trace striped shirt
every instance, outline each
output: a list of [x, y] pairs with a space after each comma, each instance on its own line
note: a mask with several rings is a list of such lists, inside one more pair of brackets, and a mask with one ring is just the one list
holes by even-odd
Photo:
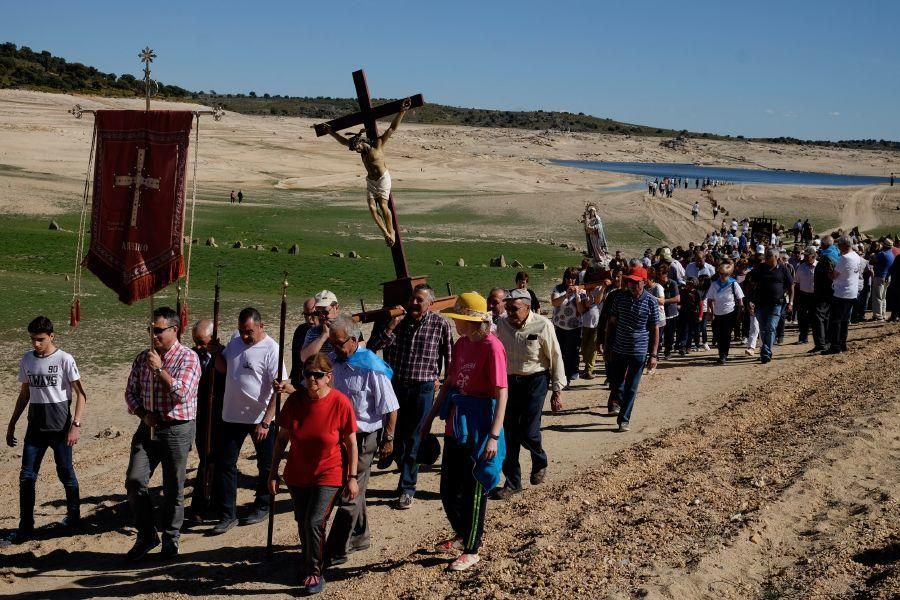
[[442, 366], [446, 367], [450, 364], [453, 342], [448, 321], [435, 312], [427, 312], [421, 319], [417, 321], [408, 316], [401, 321], [393, 332], [389, 332], [385, 329], [376, 337], [372, 339], [368, 347], [375, 352], [383, 348], [384, 359], [394, 371], [394, 378], [402, 382], [427, 382], [437, 380]]
[[545, 371], [549, 371], [553, 391], [561, 391], [567, 382], [560, 348], [553, 325], [549, 319], [534, 313], [529, 313], [521, 327], [517, 330], [510, 325], [506, 317], [500, 318], [497, 325], [497, 336], [505, 348], [507, 356], [507, 375], [529, 375]]
[[613, 298], [610, 308], [610, 316], [617, 319], [612, 350], [620, 355], [639, 356], [646, 355], [649, 343], [649, 332], [665, 322], [659, 320], [658, 300], [645, 289], [636, 300], [630, 292], [616, 294]]
[[[200, 364], [196, 353], [176, 341], [162, 358], [162, 367], [173, 379], [171, 387], [166, 391], [165, 384], [159, 381], [153, 383], [154, 378], [146, 362], [148, 350], [141, 352], [134, 361], [125, 390], [125, 398], [129, 413], [134, 414], [139, 407], [159, 414], [164, 421], [175, 420], [185, 421], [196, 419], [197, 391], [201, 374]], [[151, 399], [153, 390], [156, 395]]]

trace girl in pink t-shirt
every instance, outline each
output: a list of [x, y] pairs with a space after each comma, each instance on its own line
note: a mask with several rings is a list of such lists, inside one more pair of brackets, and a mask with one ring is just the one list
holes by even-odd
[[[450, 389], [458, 390], [462, 394], [489, 403], [496, 399], [493, 419], [487, 432], [487, 440], [481, 461], [496, 458], [506, 408], [507, 389], [506, 353], [502, 343], [490, 332], [491, 320], [485, 299], [474, 291], [459, 295], [455, 308], [445, 311], [454, 321], [460, 339], [455, 344], [447, 378], [421, 428], [421, 438], [429, 433], [435, 416], [439, 413]], [[450, 570], [459, 571], [468, 569], [479, 561], [478, 551], [483, 537], [488, 491], [476, 478], [473, 471], [473, 448], [469, 439], [467, 444], [460, 443], [452, 434], [445, 436], [441, 473], [440, 493], [445, 512], [455, 533], [454, 537], [438, 544], [438, 549], [447, 552], [462, 552], [450, 565]]]

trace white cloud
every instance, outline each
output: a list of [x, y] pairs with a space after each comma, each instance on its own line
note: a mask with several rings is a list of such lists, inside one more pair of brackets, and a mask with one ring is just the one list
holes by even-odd
[[764, 112], [767, 114], [771, 114], [770, 115], [775, 113], [775, 111], [773, 109], [769, 108], [767, 110], [766, 108]]
[[827, 114], [832, 117], [839, 117], [841, 113], [836, 111], [834, 111]]

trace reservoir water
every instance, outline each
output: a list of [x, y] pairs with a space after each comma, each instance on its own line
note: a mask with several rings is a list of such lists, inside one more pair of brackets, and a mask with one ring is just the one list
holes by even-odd
[[[570, 167], [632, 174], [646, 178], [682, 177], [688, 179], [690, 187], [694, 187], [693, 180], [709, 178], [713, 180], [735, 183], [791, 184], [802, 185], [841, 186], [857, 186], [889, 184], [889, 178], [885, 177], [793, 171], [736, 168], [694, 165], [689, 163], [655, 163], [554, 160], [554, 164]], [[644, 185], [637, 182], [629, 185]]]

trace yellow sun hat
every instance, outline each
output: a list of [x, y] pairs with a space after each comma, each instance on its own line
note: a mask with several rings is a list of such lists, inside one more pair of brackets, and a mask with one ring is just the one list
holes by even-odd
[[483, 322], [490, 321], [491, 316], [487, 309], [487, 304], [486, 299], [476, 292], [472, 291], [463, 293], [458, 295], [456, 303], [454, 307], [445, 309], [441, 311], [443, 315], [453, 319], [475, 322]]

